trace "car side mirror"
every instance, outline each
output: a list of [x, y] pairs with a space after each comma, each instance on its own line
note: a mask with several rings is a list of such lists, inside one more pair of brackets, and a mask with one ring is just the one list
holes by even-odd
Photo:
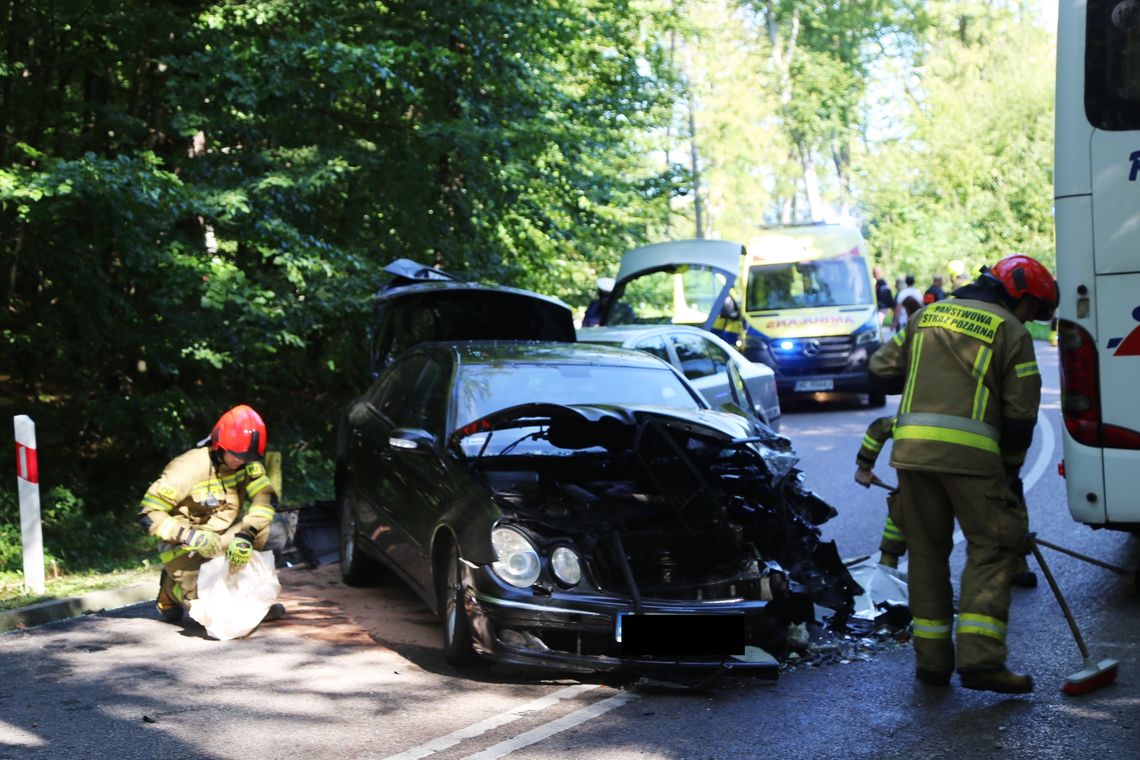
[[397, 428], [391, 432], [388, 441], [389, 446], [392, 450], [422, 453], [428, 453], [434, 450], [436, 442], [435, 436], [425, 430], [416, 428]]

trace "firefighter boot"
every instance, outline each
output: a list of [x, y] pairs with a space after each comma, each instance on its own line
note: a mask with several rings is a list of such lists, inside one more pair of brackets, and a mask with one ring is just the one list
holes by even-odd
[[1037, 584], [1037, 576], [1032, 570], [1026, 570], [1015, 573], [1012, 578], [1011, 585], [1018, 588], [1036, 588]]
[[896, 569], [898, 568], [899, 560], [899, 555], [883, 552], [881, 552], [879, 564], [889, 568]]
[[1023, 694], [1033, 692], [1034, 684], [1032, 677], [1026, 674], [1016, 674], [1005, 668], [997, 671], [983, 672], [961, 673], [960, 678], [962, 686], [968, 689], [1010, 694]]
[[1012, 577], [1011, 586], [1018, 588], [1036, 588], [1037, 584], [1037, 578], [1035, 573], [1029, 569], [1025, 556], [1019, 557], [1015, 573]]
[[169, 623], [178, 623], [183, 619], [184, 608], [176, 600], [173, 593], [173, 579], [164, 569], [160, 578], [160, 587], [156, 601], [156, 607], [163, 620]]
[[917, 666], [915, 673], [917, 679], [927, 684], [942, 687], [949, 686], [951, 679], [951, 672], [932, 671], [926, 670]]

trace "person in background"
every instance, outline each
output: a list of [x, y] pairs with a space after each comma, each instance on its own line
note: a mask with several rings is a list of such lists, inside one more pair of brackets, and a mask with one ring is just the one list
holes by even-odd
[[893, 329], [898, 332], [905, 328], [909, 315], [904, 306], [904, 301], [908, 298], [914, 298], [917, 304], [921, 305], [923, 296], [921, 292], [915, 287], [915, 276], [912, 274], [907, 274], [904, 281], [905, 286], [899, 290], [896, 296], [896, 301], [894, 314]]
[[[883, 416], [872, 421], [865, 432], [862, 443], [856, 457], [856, 466], [855, 481], [866, 488], [875, 483], [883, 484], [874, 473], [873, 468], [884, 445], [891, 437], [895, 420], [894, 416]], [[885, 521], [880, 544], [880, 564], [893, 569], [898, 569], [900, 557], [906, 552], [907, 545], [905, 537], [888, 514]]]
[[942, 275], [935, 275], [932, 279], [932, 283], [925, 292], [923, 296], [923, 305], [928, 304], [945, 299], [946, 295], [943, 289], [943, 285], [944, 279]]
[[[211, 558], [225, 555], [232, 566], [246, 565], [255, 551], [265, 548], [275, 514], [274, 491], [261, 459], [265, 454], [267, 441], [265, 424], [259, 414], [246, 404], [228, 410], [216, 423], [209, 438], [169, 462], [158, 479], [151, 484], [140, 502], [139, 521], [150, 535], [160, 538], [159, 555], [163, 566], [156, 606], [162, 618], [169, 622], [179, 622], [191, 601], [197, 598], [197, 578], [200, 567]], [[282, 604], [273, 604], [265, 619], [278, 619], [286, 613]]]
[[600, 320], [611, 297], [615, 284], [615, 279], [607, 277], [602, 277], [597, 279], [597, 297], [588, 304], [582, 323], [582, 327], [595, 327], [600, 325]]
[[[906, 537], [910, 556], [908, 579], [909, 605], [913, 616], [916, 677], [925, 683], [946, 687], [956, 669], [964, 688], [1005, 693], [1028, 693], [1034, 689], [1033, 678], [1006, 668], [1010, 589], [1021, 558], [1030, 550], [1021, 472], [1040, 407], [1041, 383], [1032, 337], [1023, 323], [1051, 320], [1059, 299], [1056, 280], [1042, 264], [1029, 256], [1007, 255], [946, 301], [932, 303], [918, 311], [909, 325], [872, 356], [869, 368], [874, 391], [902, 395], [894, 425], [891, 464], [898, 473], [898, 492], [889, 502], [890, 518]], [[955, 637], [955, 603], [949, 564], [956, 520], [967, 541], [966, 563], [961, 580]]]
[[895, 302], [893, 293], [883, 275], [883, 269], [879, 266], [873, 267], [873, 274], [875, 278], [875, 288], [877, 309], [879, 313], [880, 326], [884, 323], [889, 313], [893, 316], [893, 311]]

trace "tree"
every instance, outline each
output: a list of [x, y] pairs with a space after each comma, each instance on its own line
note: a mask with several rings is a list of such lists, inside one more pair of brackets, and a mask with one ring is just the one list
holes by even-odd
[[1052, 165], [1052, 103], [1055, 42], [1050, 34], [1028, 20], [1024, 10], [953, 2], [938, 5], [939, 23], [929, 36], [915, 83], [906, 89], [909, 99], [901, 121], [905, 126], [901, 136], [872, 147], [863, 168], [864, 208], [869, 222], [869, 240], [893, 269], [943, 274], [951, 260], [964, 261], [969, 272], [1010, 252], [1023, 252], [1051, 264], [1053, 256], [1051, 211]]

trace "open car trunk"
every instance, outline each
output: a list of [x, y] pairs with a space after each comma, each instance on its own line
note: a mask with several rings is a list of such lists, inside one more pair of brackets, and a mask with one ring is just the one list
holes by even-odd
[[393, 276], [377, 294], [371, 330], [371, 366], [374, 378], [397, 355], [421, 343], [439, 341], [496, 340], [521, 340], [575, 342], [576, 336], [571, 309], [557, 299], [525, 290], [458, 281], [448, 274], [401, 259], [391, 263], [384, 269]]

